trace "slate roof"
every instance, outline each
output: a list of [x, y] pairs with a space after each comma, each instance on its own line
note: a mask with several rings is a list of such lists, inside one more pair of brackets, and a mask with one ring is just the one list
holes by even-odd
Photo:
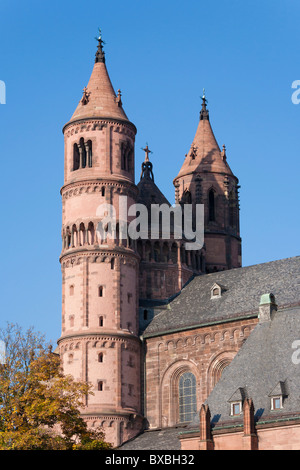
[[[242, 417], [238, 419], [230, 417], [230, 405], [229, 401], [238, 389], [242, 389], [245, 396], [253, 400], [255, 412], [255, 418], [258, 424], [264, 421], [300, 417], [300, 364], [298, 359], [300, 355], [296, 351], [300, 349], [300, 342], [296, 345], [295, 341], [300, 341], [300, 307], [277, 310], [271, 322], [258, 323], [231, 363], [224, 371], [221, 378], [214, 388], [206, 401], [210, 409], [212, 422], [215, 427], [242, 422]], [[275, 411], [271, 411], [271, 396], [279, 393], [284, 393], [283, 408]], [[197, 412], [191, 428], [199, 426], [199, 416]]]
[[[274, 293], [279, 308], [300, 305], [300, 256], [281, 260], [209, 274], [201, 275], [196, 277], [184, 287], [180, 294], [155, 316], [152, 321], [146, 328], [143, 334], [145, 338], [178, 330], [190, 329], [207, 324], [258, 315], [258, 308], [261, 295], [268, 293]], [[211, 288], [216, 283], [223, 287], [221, 297], [211, 299]]]
[[187, 429], [182, 427], [180, 428], [176, 427], [150, 431], [146, 431], [135, 438], [125, 443], [118, 448], [120, 450], [179, 450], [182, 448], [180, 446], [179, 433]]
[[144, 177], [138, 182], [137, 186], [139, 190], [139, 194], [137, 199], [137, 203], [145, 205], [148, 209], [151, 207], [151, 204], [160, 204], [158, 205], [166, 204], [169, 206], [171, 205], [155, 183], [151, 178]]

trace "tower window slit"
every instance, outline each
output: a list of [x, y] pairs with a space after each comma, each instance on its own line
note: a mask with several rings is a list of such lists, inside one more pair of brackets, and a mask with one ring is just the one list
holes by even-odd
[[98, 384], [98, 391], [103, 391], [103, 381], [99, 381]]
[[209, 221], [215, 221], [215, 193], [213, 189], [212, 188], [209, 192]]
[[99, 286], [98, 291], [98, 296], [100, 297], [104, 297], [104, 288], [103, 286]]

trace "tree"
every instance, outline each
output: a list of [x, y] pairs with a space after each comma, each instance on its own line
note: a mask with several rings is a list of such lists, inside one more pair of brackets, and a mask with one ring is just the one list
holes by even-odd
[[90, 385], [83, 382], [76, 381], [70, 376], [65, 376], [62, 371], [59, 356], [53, 353], [51, 346], [45, 343], [44, 336], [30, 328], [24, 333], [18, 325], [8, 324], [6, 329], [0, 329], [0, 339], [5, 343], [5, 363], [0, 364], [0, 450], [68, 449], [108, 449], [112, 446], [105, 442], [103, 433], [100, 428], [94, 431], [89, 430], [86, 423], [80, 416], [80, 412], [84, 407], [85, 396], [92, 393]]

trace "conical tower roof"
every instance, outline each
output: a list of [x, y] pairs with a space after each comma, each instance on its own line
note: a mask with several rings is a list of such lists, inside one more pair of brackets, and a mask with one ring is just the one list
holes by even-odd
[[207, 108], [205, 95], [202, 96], [202, 108], [200, 114], [200, 119], [194, 139], [190, 149], [185, 159], [177, 178], [186, 175], [193, 173], [210, 172], [224, 173], [232, 176], [232, 172], [227, 162], [226, 157], [225, 146], [223, 146], [223, 150], [221, 151], [214, 135], [209, 119], [209, 113]]
[[82, 98], [68, 124], [79, 120], [95, 118], [106, 118], [129, 121], [122, 107], [121, 94], [120, 89], [117, 96], [114, 90], [105, 63], [105, 55], [103, 49], [103, 42], [100, 34], [98, 41], [98, 49], [96, 53], [95, 63], [87, 87], [84, 88]]

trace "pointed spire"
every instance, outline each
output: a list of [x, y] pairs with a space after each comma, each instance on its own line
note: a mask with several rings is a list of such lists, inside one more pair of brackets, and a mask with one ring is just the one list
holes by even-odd
[[[99, 118], [111, 118], [129, 122], [129, 121], [123, 108], [120, 89], [117, 94], [116, 94], [112, 85], [105, 62], [105, 55], [103, 49], [104, 42], [102, 39], [101, 31], [99, 28], [99, 34], [97, 38], [98, 44], [94, 66], [88, 83], [83, 91], [83, 95], [77, 107], [70, 120], [66, 125], [77, 120]], [[135, 131], [136, 132], [135, 126], [131, 123]]]
[[195, 135], [188, 153], [184, 160], [182, 167], [177, 177], [179, 177], [196, 172], [200, 172], [202, 171], [223, 173], [233, 175], [227, 162], [226, 155], [226, 150], [224, 146], [222, 151], [221, 151], [214, 135], [209, 118], [209, 112], [207, 108], [207, 101], [205, 91], [204, 89], [201, 97], [202, 101], [202, 108], [200, 112], [200, 117]]
[[96, 63], [100, 62], [105, 63], [105, 54], [103, 50], [103, 44], [105, 44], [103, 40], [102, 39], [101, 30], [100, 28], [98, 29], [99, 35], [96, 39], [98, 42], [98, 47], [97, 51], [95, 55], [95, 63]]

